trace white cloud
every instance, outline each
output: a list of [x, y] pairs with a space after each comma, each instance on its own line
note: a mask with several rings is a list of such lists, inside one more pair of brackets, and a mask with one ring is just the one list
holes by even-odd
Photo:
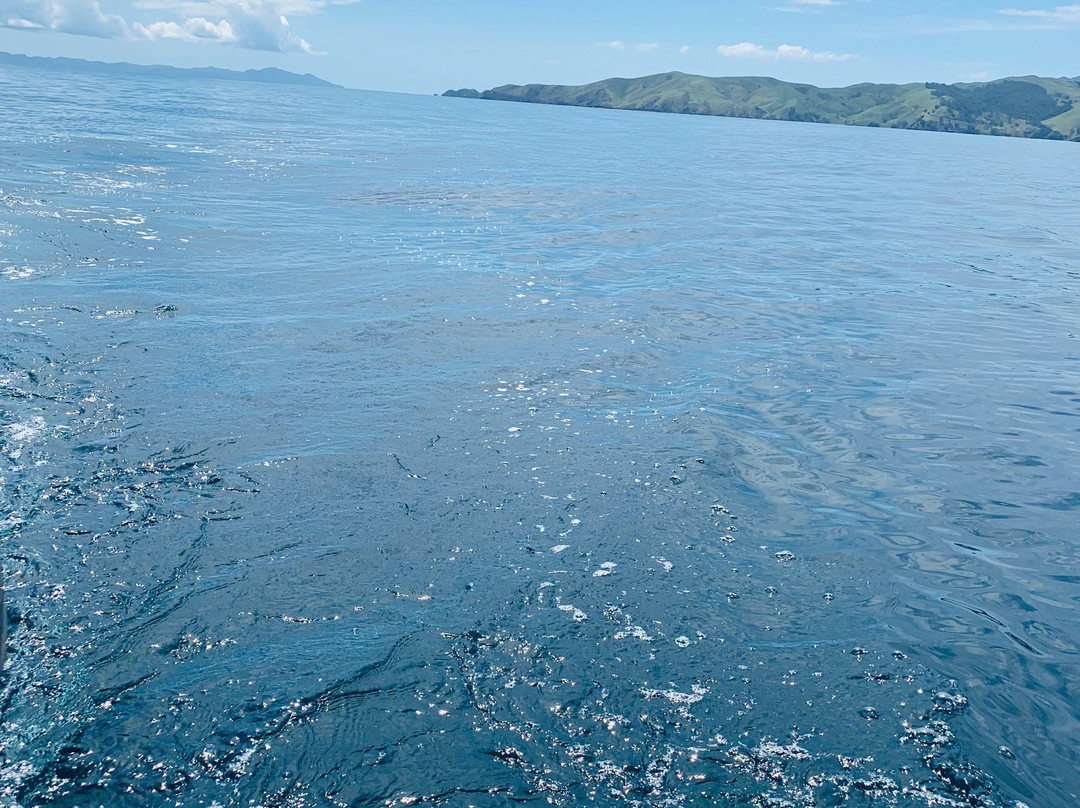
[[768, 58], [771, 56], [775, 56], [775, 52], [769, 51], [762, 46], [748, 42], [745, 42], [732, 45], [722, 45], [717, 48], [718, 53], [726, 58]]
[[751, 42], [743, 42], [735, 44], [718, 46], [717, 50], [720, 55], [726, 58], [742, 58], [771, 59], [810, 62], [840, 62], [847, 61], [857, 58], [854, 54], [847, 53], [841, 54], [828, 51], [822, 52], [815, 52], [801, 46], [782, 44], [773, 50]]
[[[214, 41], [250, 49], [272, 51], [299, 51], [311, 54], [315, 52], [306, 40], [292, 35], [287, 15], [308, 16], [321, 13], [325, 7], [323, 0], [142, 0], [136, 6], [142, 10], [173, 11], [184, 18], [180, 25], [187, 41]], [[164, 36], [144, 35], [143, 39], [168, 38]], [[216, 23], [208, 21], [215, 18], [220, 20]]]
[[238, 44], [238, 37], [227, 19], [214, 23], [200, 17], [186, 19], [182, 24], [175, 22], [155, 22], [145, 26], [139, 23], [132, 24], [133, 29], [138, 37], [152, 41], [167, 39], [193, 42], [201, 40], [215, 41], [225, 44]]
[[[611, 41], [603, 41], [594, 43], [599, 47], [601, 47], [619, 51], [626, 50], [628, 46], [627, 43], [621, 40], [615, 40]], [[658, 43], [639, 43], [631, 46], [635, 51], [643, 53], [648, 53], [656, 50], [660, 47]]]
[[689, 52], [690, 52], [691, 48], [689, 45], [682, 45], [679, 50], [680, 54], [685, 54]]
[[1070, 25], [1075, 24], [1080, 24], [1080, 3], [1064, 6], [1060, 6], [1047, 10], [1000, 9], [998, 13], [1004, 15], [1037, 19], [1050, 23]]
[[10, 17], [0, 27], [7, 27], [15, 29], [32, 30], [43, 30], [44, 26], [26, 19], [17, 17]]
[[174, 11], [188, 17], [205, 16], [215, 16], [226, 14], [276, 18], [283, 15], [306, 16], [319, 14], [325, 9], [326, 3], [322, 0], [137, 0], [134, 7], [145, 10], [165, 10]]
[[5, 16], [3, 27], [35, 29], [105, 38], [120, 38], [126, 36], [128, 29], [127, 23], [119, 16], [105, 13], [97, 0], [5, 0]]
[[202, 39], [217, 39], [222, 41], [235, 42], [235, 34], [228, 20], [222, 20], [215, 24], [201, 17], [195, 17], [185, 21], [184, 27], [192, 36]]
[[789, 0], [789, 5], [774, 8], [771, 10], [786, 12], [812, 12], [819, 11], [825, 8], [840, 6], [844, 4], [838, 0]]
[[839, 54], [832, 52], [813, 52], [803, 46], [782, 45], [777, 48], [776, 58], [800, 61], [829, 62], [849, 61], [854, 58], [854, 54]]
[[135, 5], [135, 10], [157, 12], [154, 19], [129, 21], [120, 16], [103, 13], [98, 0], [4, 0], [8, 19], [0, 22], [0, 27], [35, 28], [65, 33], [115, 39], [158, 41], [210, 42], [257, 50], [314, 52], [308, 41], [293, 35], [286, 14], [301, 16], [321, 13], [325, 6], [324, 0], [143, 0]]

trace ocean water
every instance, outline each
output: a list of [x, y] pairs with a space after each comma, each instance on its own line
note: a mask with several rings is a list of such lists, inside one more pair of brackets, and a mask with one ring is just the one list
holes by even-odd
[[3, 68], [0, 74], [0, 538], [11, 637], [0, 699], [0, 804], [16, 806], [650, 806], [1072, 808], [1080, 802], [1080, 168], [1076, 144], [538, 106], [263, 85], [120, 78]]

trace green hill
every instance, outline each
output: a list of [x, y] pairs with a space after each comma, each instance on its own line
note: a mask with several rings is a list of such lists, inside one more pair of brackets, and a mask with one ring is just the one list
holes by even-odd
[[506, 85], [482, 92], [474, 90], [450, 90], [446, 96], [549, 104], [854, 125], [1080, 141], [1080, 79], [1055, 79], [1030, 76], [967, 84], [860, 84], [842, 88], [821, 88], [763, 77], [713, 78], [672, 72], [633, 79], [615, 78], [579, 86], [547, 85]]

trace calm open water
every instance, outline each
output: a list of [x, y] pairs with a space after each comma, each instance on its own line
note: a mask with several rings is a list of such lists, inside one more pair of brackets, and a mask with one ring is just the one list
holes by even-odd
[[232, 83], [123, 79], [4, 68], [0, 73], [0, 538], [11, 631], [0, 705], [0, 804], [27, 806], [758, 806], [926, 806], [1076, 808], [1080, 795], [1080, 159], [1076, 144], [536, 106]]

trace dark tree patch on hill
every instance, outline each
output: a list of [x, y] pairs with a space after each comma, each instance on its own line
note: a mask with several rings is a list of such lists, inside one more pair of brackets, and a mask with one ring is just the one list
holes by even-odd
[[1072, 105], [1049, 94], [1045, 88], [1033, 83], [1008, 80], [972, 87], [928, 83], [927, 87], [938, 97], [944, 100], [955, 118], [968, 122], [974, 122], [986, 113], [997, 113], [1037, 125], [1070, 109]]

